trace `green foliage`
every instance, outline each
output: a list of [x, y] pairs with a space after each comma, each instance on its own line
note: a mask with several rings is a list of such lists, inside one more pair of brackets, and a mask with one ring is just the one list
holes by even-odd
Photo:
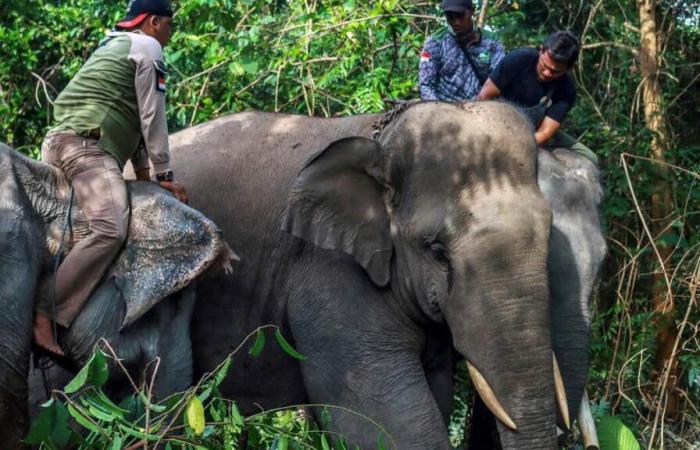
[[[644, 442], [658, 424], [654, 342], [657, 316], [648, 300], [660, 267], [652, 244], [666, 252], [665, 266], [676, 306], [675, 323], [682, 324], [689, 310], [685, 327], [679, 327], [679, 373], [684, 394], [680, 420], [665, 426], [692, 441], [700, 438], [700, 418], [692, 413], [700, 402], [700, 343], [697, 336], [700, 313], [695, 307], [694, 275], [700, 242], [700, 144], [700, 6], [697, 0], [659, 0], [657, 15], [663, 56], [659, 74], [664, 118], [670, 130], [665, 160], [678, 167], [668, 167], [639, 158], [649, 157], [652, 135], [644, 123], [640, 67], [638, 2], [630, 0], [592, 2], [528, 0], [490, 1], [486, 29], [501, 38], [508, 49], [537, 44], [553, 29], [571, 29], [581, 35], [584, 50], [573, 72], [579, 99], [564, 123], [566, 131], [581, 138], [601, 159], [605, 186], [604, 217], [609, 254], [594, 312], [589, 394], [603, 410], [624, 420]], [[165, 54], [171, 72], [168, 81], [168, 120], [171, 131], [251, 108], [328, 117], [382, 111], [384, 98], [416, 98], [418, 56], [424, 39], [443, 25], [437, 2], [334, 0], [176, 0], [175, 32]], [[51, 102], [92, 52], [105, 31], [123, 15], [125, 0], [29, 0], [0, 4], [0, 139], [34, 158], [51, 119]], [[661, 179], [670, 181], [674, 189], [669, 198], [668, 228], [649, 238], [644, 225], [654, 227], [649, 218], [651, 200]], [[453, 443], [458, 444], [469, 403], [456, 400], [456, 418], [450, 426]], [[127, 404], [125, 417], [132, 417], [148, 403], [137, 397]], [[90, 372], [83, 383], [76, 382], [77, 394], [95, 389]], [[262, 332], [258, 334], [250, 354], [262, 352], [266, 339]], [[219, 414], [231, 414], [235, 405], [215, 403]], [[281, 338], [276, 335], [277, 344], [294, 357]], [[205, 410], [216, 393], [213, 387], [204, 403]], [[282, 447], [292, 442], [281, 439], [275, 445]], [[464, 394], [466, 381], [457, 389]]]
[[[217, 388], [229, 374], [232, 359], [238, 349], [188, 391], [174, 394], [158, 402], [151, 396], [151, 386], [145, 384], [123, 399], [118, 406], [104, 393], [103, 388], [109, 377], [108, 358], [118, 361], [112, 349], [106, 344], [110, 357], [98, 348], [79, 372], [61, 392], [55, 392], [52, 398], [42, 406], [42, 410], [33, 423], [24, 443], [48, 449], [76, 448], [81, 449], [119, 449], [129, 447], [140, 442], [148, 442], [151, 447], [173, 449], [237, 449], [243, 436], [247, 439], [247, 449], [306, 449], [311, 448], [344, 450], [352, 448], [343, 436], [320, 431], [308, 416], [303, 405], [292, 408], [263, 412], [247, 417], [242, 416], [235, 401], [224, 399]], [[277, 327], [272, 327], [282, 349], [296, 359], [307, 359], [285, 340]], [[257, 336], [251, 349], [256, 348], [255, 357], [262, 351], [265, 327], [261, 327], [248, 336]], [[330, 405], [313, 405], [323, 408], [322, 416], [331, 421]], [[387, 445], [381, 437], [379, 447]]]
[[601, 418], [597, 424], [597, 428], [600, 446], [600, 450], [640, 450], [640, 446], [630, 429], [626, 427], [622, 421], [615, 417], [610, 416], [606, 416]]

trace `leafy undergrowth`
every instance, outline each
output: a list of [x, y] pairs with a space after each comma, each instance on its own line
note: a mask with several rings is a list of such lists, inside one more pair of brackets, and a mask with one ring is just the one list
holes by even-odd
[[[320, 430], [310, 413], [311, 407], [320, 412], [318, 420], [324, 425], [328, 425], [336, 408], [331, 405], [300, 405], [288, 408], [265, 411], [246, 417], [241, 414], [235, 401], [223, 398], [219, 390], [220, 385], [229, 373], [233, 356], [242, 348], [243, 343], [211, 373], [204, 376], [197, 384], [186, 391], [174, 394], [162, 400], [156, 400], [152, 394], [159, 363], [158, 358], [152, 363], [150, 379], [138, 386], [118, 360], [114, 351], [107, 342], [102, 341], [101, 349], [97, 349], [79, 373], [60, 391], [54, 391], [51, 399], [42, 405], [42, 411], [33, 422], [24, 443], [44, 449], [76, 448], [81, 449], [136, 449], [147, 448], [212, 450], [223, 449], [268, 449], [275, 450], [298, 449], [348, 450], [359, 448], [346, 438], [331, 432]], [[104, 389], [110, 375], [108, 361], [110, 357], [131, 382], [133, 393], [119, 402], [111, 400]], [[261, 353], [265, 345], [265, 328], [275, 328], [275, 341], [291, 357], [301, 360], [307, 359], [287, 342], [277, 327], [265, 325], [247, 336], [256, 338], [248, 353], [254, 357]], [[381, 429], [378, 428], [377, 449], [388, 447], [381, 438]]]

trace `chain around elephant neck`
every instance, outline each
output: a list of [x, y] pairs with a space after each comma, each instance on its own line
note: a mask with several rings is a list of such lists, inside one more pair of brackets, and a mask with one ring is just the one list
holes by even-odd
[[422, 100], [383, 100], [392, 106], [392, 108], [384, 113], [381, 118], [372, 124], [372, 140], [378, 141], [381, 134], [388, 124], [389, 124], [411, 106], [420, 103]]

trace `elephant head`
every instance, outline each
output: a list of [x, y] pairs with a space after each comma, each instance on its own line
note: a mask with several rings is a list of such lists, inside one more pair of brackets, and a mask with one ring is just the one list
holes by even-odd
[[[193, 294], [183, 295], [181, 302], [157, 303], [182, 289], [211, 266], [225, 264], [234, 256], [224, 241], [218, 228], [200, 213], [182, 204], [153, 184], [140, 182], [128, 184], [132, 208], [128, 241], [101, 283], [63, 338], [64, 351], [78, 364], [88, 358], [101, 336], [112, 340], [120, 357], [135, 365], [146, 362], [164, 351], [170, 353], [175, 366], [165, 377], [169, 386], [185, 387], [191, 379], [173, 379], [176, 371], [186, 377], [191, 376], [191, 356], [189, 352], [189, 318], [192, 312]], [[0, 416], [4, 442], [18, 443], [26, 430], [27, 384], [30, 351], [32, 314], [36, 303], [49, 298], [54, 263], [68, 206], [69, 186], [62, 173], [53, 167], [31, 160], [0, 143], [0, 304], [2, 311], [0, 318]], [[73, 206], [73, 235], [66, 234], [64, 250], [69, 250], [73, 242], [90, 232], [77, 204]]]
[[395, 300], [419, 322], [448, 325], [456, 349], [467, 359], [477, 391], [500, 420], [498, 428], [503, 448], [534, 449], [556, 448], [556, 414], [547, 271], [548, 243], [552, 213], [537, 186], [535, 145], [529, 123], [511, 106], [498, 103], [480, 103], [462, 108], [450, 104], [424, 103], [413, 106], [388, 125], [377, 142], [359, 136], [336, 141], [310, 159], [301, 170], [291, 194], [282, 229], [324, 248], [341, 250], [353, 256], [378, 288], [389, 290]]

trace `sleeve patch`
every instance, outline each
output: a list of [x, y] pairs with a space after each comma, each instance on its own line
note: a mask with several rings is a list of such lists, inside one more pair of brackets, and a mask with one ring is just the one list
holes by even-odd
[[157, 92], [166, 93], [166, 79], [167, 71], [165, 65], [162, 61], [154, 61], [155, 69], [155, 87]]
[[429, 61], [430, 57], [430, 53], [429, 52], [424, 50], [421, 54], [420, 59], [421, 62], [425, 62]]

